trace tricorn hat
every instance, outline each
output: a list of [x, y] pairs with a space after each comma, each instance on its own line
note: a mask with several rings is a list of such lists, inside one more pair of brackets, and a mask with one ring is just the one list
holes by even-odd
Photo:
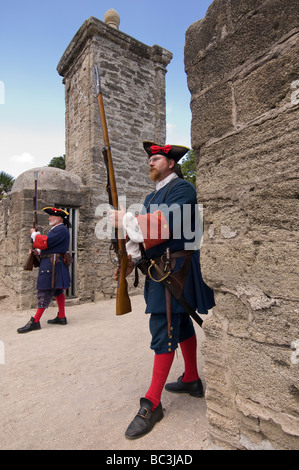
[[168, 157], [166, 158], [172, 159], [176, 162], [178, 162], [190, 149], [184, 146], [170, 145], [161, 146], [153, 142], [148, 141], [144, 141], [143, 146], [148, 155], [149, 158], [156, 154], [162, 155]]
[[49, 215], [50, 215], [63, 218], [63, 223], [68, 226], [70, 226], [69, 221], [69, 213], [66, 211], [62, 209], [53, 207], [46, 207], [42, 209], [45, 212]]

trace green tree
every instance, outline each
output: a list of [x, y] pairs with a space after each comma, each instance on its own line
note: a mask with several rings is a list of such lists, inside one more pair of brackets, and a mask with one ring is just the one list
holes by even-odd
[[185, 157], [183, 159], [181, 165], [181, 170], [185, 179], [191, 183], [196, 187], [196, 167], [194, 150], [192, 149], [190, 150], [189, 150]]
[[63, 156], [55, 157], [54, 156], [48, 165], [50, 167], [54, 167], [59, 168], [64, 170], [65, 168], [65, 153]]
[[0, 173], [0, 200], [3, 198], [8, 196], [10, 192], [12, 187], [15, 180], [14, 177], [2, 171]]

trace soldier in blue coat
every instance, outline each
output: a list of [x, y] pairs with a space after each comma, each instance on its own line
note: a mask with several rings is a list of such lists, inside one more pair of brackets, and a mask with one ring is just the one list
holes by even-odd
[[37, 289], [38, 307], [36, 313], [24, 327], [17, 329], [18, 333], [24, 333], [41, 328], [40, 323], [40, 319], [43, 313], [50, 303], [54, 295], [59, 309], [56, 319], [48, 320], [49, 324], [67, 325], [67, 320], [65, 314], [65, 297], [64, 290], [70, 286], [70, 278], [68, 265], [64, 263], [64, 256], [69, 247], [70, 237], [68, 228], [70, 224], [68, 212], [54, 207], [47, 207], [42, 210], [49, 214], [49, 221], [50, 229], [47, 236], [42, 235], [33, 228], [30, 231], [33, 242], [33, 247], [40, 255], [41, 260], [37, 280]]
[[155, 351], [152, 379], [150, 386], [144, 397], [140, 398], [140, 409], [126, 431], [125, 436], [130, 439], [138, 438], [148, 433], [163, 416], [161, 401], [161, 395], [173, 361], [175, 351], [179, 344], [183, 355], [185, 370], [177, 382], [166, 384], [165, 390], [175, 393], [187, 393], [198, 398], [204, 396], [203, 386], [197, 370], [197, 341], [193, 323], [185, 308], [165, 287], [161, 281], [163, 274], [159, 277], [154, 268], [156, 264], [166, 276], [169, 271], [176, 278], [178, 291], [193, 309], [202, 314], [206, 314], [215, 305], [213, 291], [204, 282], [201, 275], [199, 247], [200, 239], [200, 220], [195, 187], [183, 178], [178, 162], [189, 149], [185, 147], [170, 145], [161, 146], [151, 142], [143, 142], [144, 148], [148, 155], [151, 179], [156, 182], [156, 189], [146, 197], [142, 210], [137, 217], [129, 212], [111, 210], [110, 217], [112, 225], [125, 228], [129, 237], [126, 245], [129, 258], [127, 274], [133, 271], [135, 265], [146, 266], [145, 292], [146, 312], [150, 314], [151, 348]]

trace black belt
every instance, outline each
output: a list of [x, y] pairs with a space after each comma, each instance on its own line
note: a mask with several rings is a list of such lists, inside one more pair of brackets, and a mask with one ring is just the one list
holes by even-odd
[[54, 258], [54, 255], [56, 255], [56, 259], [58, 262], [59, 257], [63, 256], [63, 254], [59, 253], [50, 253], [52, 254], [42, 255], [41, 256], [42, 260], [44, 258]]

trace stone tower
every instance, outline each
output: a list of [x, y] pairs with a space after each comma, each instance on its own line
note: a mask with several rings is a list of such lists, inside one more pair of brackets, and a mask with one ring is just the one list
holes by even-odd
[[109, 242], [97, 239], [94, 228], [99, 219], [96, 215], [97, 207], [108, 202], [106, 191], [107, 178], [102, 152], [104, 146], [98, 104], [92, 70], [93, 65], [98, 66], [100, 70], [103, 98], [119, 197], [126, 198], [127, 208], [131, 203], [142, 202], [144, 194], [148, 193], [148, 178], [146, 158], [142, 145], [142, 140], [152, 140], [164, 143], [166, 136], [165, 80], [166, 68], [172, 57], [170, 52], [156, 45], [150, 47], [125, 34], [118, 29], [119, 15], [111, 9], [104, 17], [107, 24], [93, 17], [85, 21], [68, 46], [59, 63], [57, 69], [65, 85], [66, 127], [66, 170], [81, 177], [87, 189], [87, 205], [79, 209], [80, 214], [78, 238], [78, 290], [82, 299], [93, 299], [97, 294], [112, 295], [114, 288], [111, 284], [111, 279], [107, 274], [107, 260], [109, 261]]

